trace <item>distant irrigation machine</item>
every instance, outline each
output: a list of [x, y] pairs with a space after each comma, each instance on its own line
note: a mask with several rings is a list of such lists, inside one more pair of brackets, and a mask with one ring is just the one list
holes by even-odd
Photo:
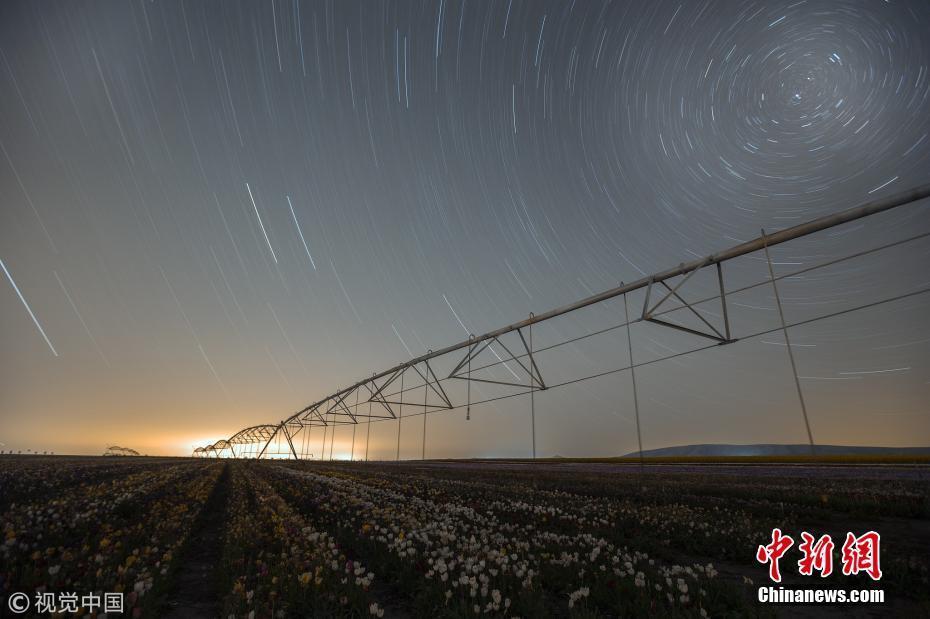
[[[642, 451], [636, 372], [639, 367], [765, 335], [782, 334], [791, 367], [806, 434], [812, 450], [815, 446], [789, 332], [797, 327], [929, 293], [925, 278], [921, 287], [792, 322], [786, 321], [779, 284], [789, 279], [928, 238], [930, 231], [910, 229], [908, 236], [885, 241], [788, 272], [776, 274], [769, 248], [910, 204], [926, 214], [930, 183], [894, 195], [771, 233], [740, 243], [729, 248], [633, 281], [495, 330], [419, 356], [346, 386], [275, 423], [247, 427], [229, 438], [194, 450], [193, 456], [204, 457], [325, 459], [328, 447], [330, 460], [337, 427], [352, 426], [351, 459], [368, 459], [368, 439], [363, 452], [356, 453], [356, 430], [361, 423], [370, 439], [371, 423], [396, 421], [398, 425], [398, 459], [400, 454], [400, 424], [407, 418], [422, 417], [421, 458], [427, 458], [427, 418], [433, 414], [462, 409], [469, 420], [473, 406], [519, 396], [530, 396], [532, 455], [536, 457], [535, 393], [624, 372], [630, 372], [638, 447]], [[626, 347], [620, 353], [624, 366], [596, 369], [587, 374], [546, 382], [539, 358], [542, 354], [617, 330], [626, 334]], [[544, 343], [534, 347], [533, 326], [616, 299], [623, 303], [611, 312], [623, 321]], [[773, 294], [778, 324], [753, 332], [735, 333], [728, 298], [763, 286]], [[687, 334], [698, 346], [643, 360], [634, 360], [631, 327], [639, 322]], [[730, 262], [745, 256], [755, 256], [758, 262], [764, 262], [766, 278], [726, 285], [733, 274], [726, 268]], [[703, 296], [694, 301], [695, 292], [685, 285], [704, 277]], [[323, 428], [322, 444], [309, 441], [313, 428]], [[628, 298], [634, 292], [636, 297], [632, 315]], [[490, 396], [485, 389], [498, 390]]]
[[140, 456], [139, 452], [133, 449], [114, 445], [112, 445], [107, 447], [102, 456]]

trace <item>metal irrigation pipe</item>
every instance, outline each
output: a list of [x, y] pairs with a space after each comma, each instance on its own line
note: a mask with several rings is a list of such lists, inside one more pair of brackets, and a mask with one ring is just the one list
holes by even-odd
[[478, 336], [472, 336], [458, 343], [433, 351], [392, 367], [338, 391], [304, 408], [285, 419], [282, 423], [288, 423], [332, 398], [348, 394], [359, 387], [434, 358], [450, 353], [565, 314], [682, 275], [798, 238], [930, 197], [930, 183], [929, 183], [836, 213], [818, 218], [771, 234], [761, 236], [715, 253], [639, 279], [633, 282], [610, 289], [575, 302], [522, 320]]

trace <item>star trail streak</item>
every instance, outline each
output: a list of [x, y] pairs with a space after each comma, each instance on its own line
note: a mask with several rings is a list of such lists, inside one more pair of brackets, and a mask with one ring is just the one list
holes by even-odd
[[0, 258], [0, 265], [6, 275], [8, 280], [40, 333], [46, 342], [49, 348], [55, 357], [58, 357], [58, 354], [32, 310], [28, 303], [21, 292], [7, 268], [4, 262]]
[[257, 219], [260, 226], [267, 245], [274, 261], [277, 265], [278, 260], [270, 241], [266, 230], [263, 223], [250, 187], [248, 183], [245, 184]]
[[296, 215], [294, 211], [290, 196], [286, 196], [289, 207], [296, 227], [302, 243], [309, 259], [314, 270], [316, 270], [316, 266], [308, 247]]

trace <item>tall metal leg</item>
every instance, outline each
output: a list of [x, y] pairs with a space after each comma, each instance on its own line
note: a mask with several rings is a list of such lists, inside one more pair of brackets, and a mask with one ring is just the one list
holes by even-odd
[[282, 424], [282, 429], [285, 436], [290, 447], [291, 452], [296, 460], [300, 460], [295, 449], [289, 432], [287, 428], [286, 424]]
[[[354, 448], [356, 432], [358, 423], [357, 424], [357, 420], [353, 425], [353, 429], [351, 445], [350, 454], [350, 462], [354, 460]], [[359, 391], [357, 388], [356, 393], [356, 400], [354, 410], [356, 415], [358, 415], [358, 409]]]
[[333, 459], [333, 454], [335, 434], [336, 427], [335, 422], [330, 433], [331, 437], [330, 438], [330, 461], [334, 460]]
[[761, 230], [762, 236], [763, 246], [765, 253], [770, 277], [773, 288], [782, 329], [798, 395], [801, 407], [806, 430], [809, 441], [811, 456], [815, 451], [813, 438], [806, 406], [801, 387], [792, 348], [775, 277], [764, 229]]
[[427, 372], [425, 375], [426, 379], [424, 385], [424, 398], [423, 421], [422, 445], [421, 460], [425, 460], [426, 435], [427, 405], [429, 385], [429, 369], [427, 365]]
[[365, 462], [368, 462], [368, 457], [370, 441], [371, 419], [371, 410], [372, 404], [369, 399], [369, 406], [367, 426], [367, 433], [365, 453]]
[[[466, 421], [470, 421], [471, 401], [471, 351], [474, 349], [470, 347], [469, 349], [468, 366], [467, 372], [468, 378], [466, 387], [467, 395]], [[470, 341], [474, 339], [474, 335], [470, 333], [469, 338]]]
[[404, 390], [404, 373], [402, 373], [400, 377], [400, 393], [399, 410], [397, 434], [396, 461], [399, 461], [401, 434], [401, 427], [403, 412]]
[[[531, 409], [531, 423], [532, 445], [532, 458], [535, 460], [537, 456], [536, 451], [535, 415], [535, 400], [534, 396], [535, 388], [531, 381], [530, 397]], [[529, 355], [531, 366], [532, 368], [535, 364], [532, 357], [533, 346], [532, 327], [532, 323], [531, 322], [528, 327], [529, 345]], [[534, 318], [534, 314], [530, 312], [529, 317], [530, 319]]]
[[623, 294], [628, 341], [628, 345], [633, 392], [635, 416], [638, 444], [641, 473], [644, 471], [644, 459], [640, 423], [640, 419], [638, 402], [637, 385], [635, 375], [635, 369], [632, 351], [632, 347], [631, 332], [627, 299], [627, 295]]
[[324, 417], [324, 427], [323, 440], [322, 442], [320, 459], [322, 462], [325, 458], [325, 448], [328, 425], [325, 421]]

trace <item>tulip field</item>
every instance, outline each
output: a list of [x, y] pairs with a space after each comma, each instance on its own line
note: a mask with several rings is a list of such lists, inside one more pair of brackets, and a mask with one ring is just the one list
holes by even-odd
[[[6, 458], [0, 459], [0, 590], [5, 594], [67, 591], [123, 593], [125, 616], [228, 617], [721, 617], [794, 615], [795, 607], [758, 604], [755, 591], [769, 582], [767, 568], [755, 560], [756, 548], [770, 541], [772, 529], [829, 533], [839, 540], [847, 529], [880, 531], [883, 578], [878, 584], [863, 576], [800, 577], [794, 555], [782, 559], [786, 587], [884, 588], [887, 598], [879, 608], [817, 607], [818, 614], [870, 612], [886, 615], [925, 616], [929, 610], [930, 494], [927, 473], [921, 467], [724, 467], [505, 462], [361, 463], [130, 458]], [[83, 610], [73, 616], [95, 616]]]

